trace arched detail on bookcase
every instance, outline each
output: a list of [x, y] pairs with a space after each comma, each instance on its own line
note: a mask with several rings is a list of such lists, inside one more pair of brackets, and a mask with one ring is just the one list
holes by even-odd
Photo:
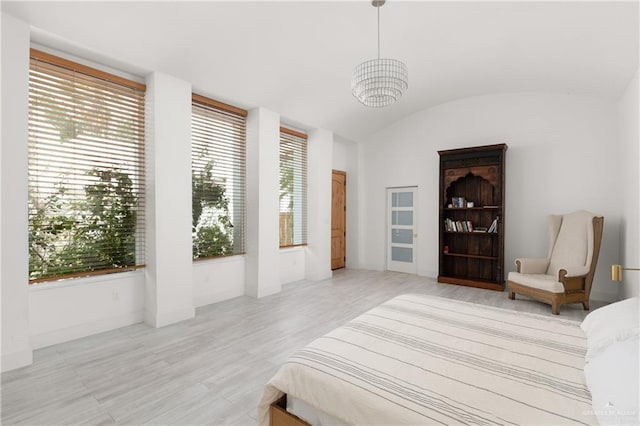
[[498, 167], [495, 165], [487, 165], [483, 166], [467, 167], [446, 170], [444, 178], [444, 187], [448, 189], [452, 182], [464, 177], [470, 174], [484, 178], [493, 186], [497, 186], [499, 177], [498, 172]]
[[494, 205], [497, 203], [496, 190], [496, 185], [484, 177], [479, 175], [475, 175], [470, 171], [465, 175], [449, 183], [445, 191], [445, 198], [444, 203], [450, 203], [453, 197], [464, 195], [467, 201], [472, 201], [477, 206]]

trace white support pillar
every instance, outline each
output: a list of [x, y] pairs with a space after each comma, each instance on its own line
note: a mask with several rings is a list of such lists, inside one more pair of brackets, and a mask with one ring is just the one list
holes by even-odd
[[279, 137], [280, 118], [278, 114], [262, 107], [249, 111], [247, 118], [247, 172], [246, 176], [247, 200], [247, 230], [245, 294], [254, 297], [261, 297], [276, 293], [281, 290], [279, 267]]
[[310, 280], [322, 280], [332, 277], [331, 264], [331, 205], [333, 146], [333, 133], [323, 129], [316, 129], [308, 134], [308, 163], [307, 167], [308, 173], [308, 243], [305, 256], [306, 278]]
[[32, 350], [29, 337], [28, 252], [28, 88], [30, 33], [29, 24], [2, 13], [1, 72], [1, 114], [2, 125], [0, 153], [0, 254], [1, 316], [2, 345], [0, 362], [3, 372], [32, 364]]
[[146, 151], [146, 250], [145, 322], [156, 328], [194, 317], [192, 268], [191, 207], [191, 84], [165, 74], [154, 72], [147, 78]]

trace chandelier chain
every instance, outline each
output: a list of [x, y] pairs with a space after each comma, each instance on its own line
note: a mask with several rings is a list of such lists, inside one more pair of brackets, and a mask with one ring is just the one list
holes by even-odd
[[377, 47], [378, 59], [380, 59], [380, 6], [378, 6], [377, 9], [377, 33], [377, 43], [378, 43]]

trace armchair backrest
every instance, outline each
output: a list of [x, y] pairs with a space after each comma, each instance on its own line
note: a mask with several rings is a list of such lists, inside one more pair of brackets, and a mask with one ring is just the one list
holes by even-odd
[[555, 274], [559, 268], [565, 267], [582, 266], [590, 266], [594, 252], [594, 229], [593, 222], [594, 214], [583, 210], [564, 215], [549, 215], [548, 221], [551, 240], [549, 256], [550, 262], [547, 270], [547, 274]]

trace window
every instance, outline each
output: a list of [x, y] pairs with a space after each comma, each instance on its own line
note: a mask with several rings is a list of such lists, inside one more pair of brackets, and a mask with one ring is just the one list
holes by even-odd
[[279, 221], [279, 235], [280, 247], [303, 245], [307, 243], [307, 136], [303, 133], [283, 127], [280, 127], [280, 179], [279, 210], [280, 214]]
[[29, 273], [30, 283], [63, 278], [130, 270], [144, 265], [144, 85], [32, 49], [29, 78], [29, 139], [28, 143], [29, 201], [28, 209], [29, 231]]
[[192, 218], [193, 258], [197, 259], [245, 253], [245, 175], [246, 153], [246, 111], [194, 94], [192, 102]]

